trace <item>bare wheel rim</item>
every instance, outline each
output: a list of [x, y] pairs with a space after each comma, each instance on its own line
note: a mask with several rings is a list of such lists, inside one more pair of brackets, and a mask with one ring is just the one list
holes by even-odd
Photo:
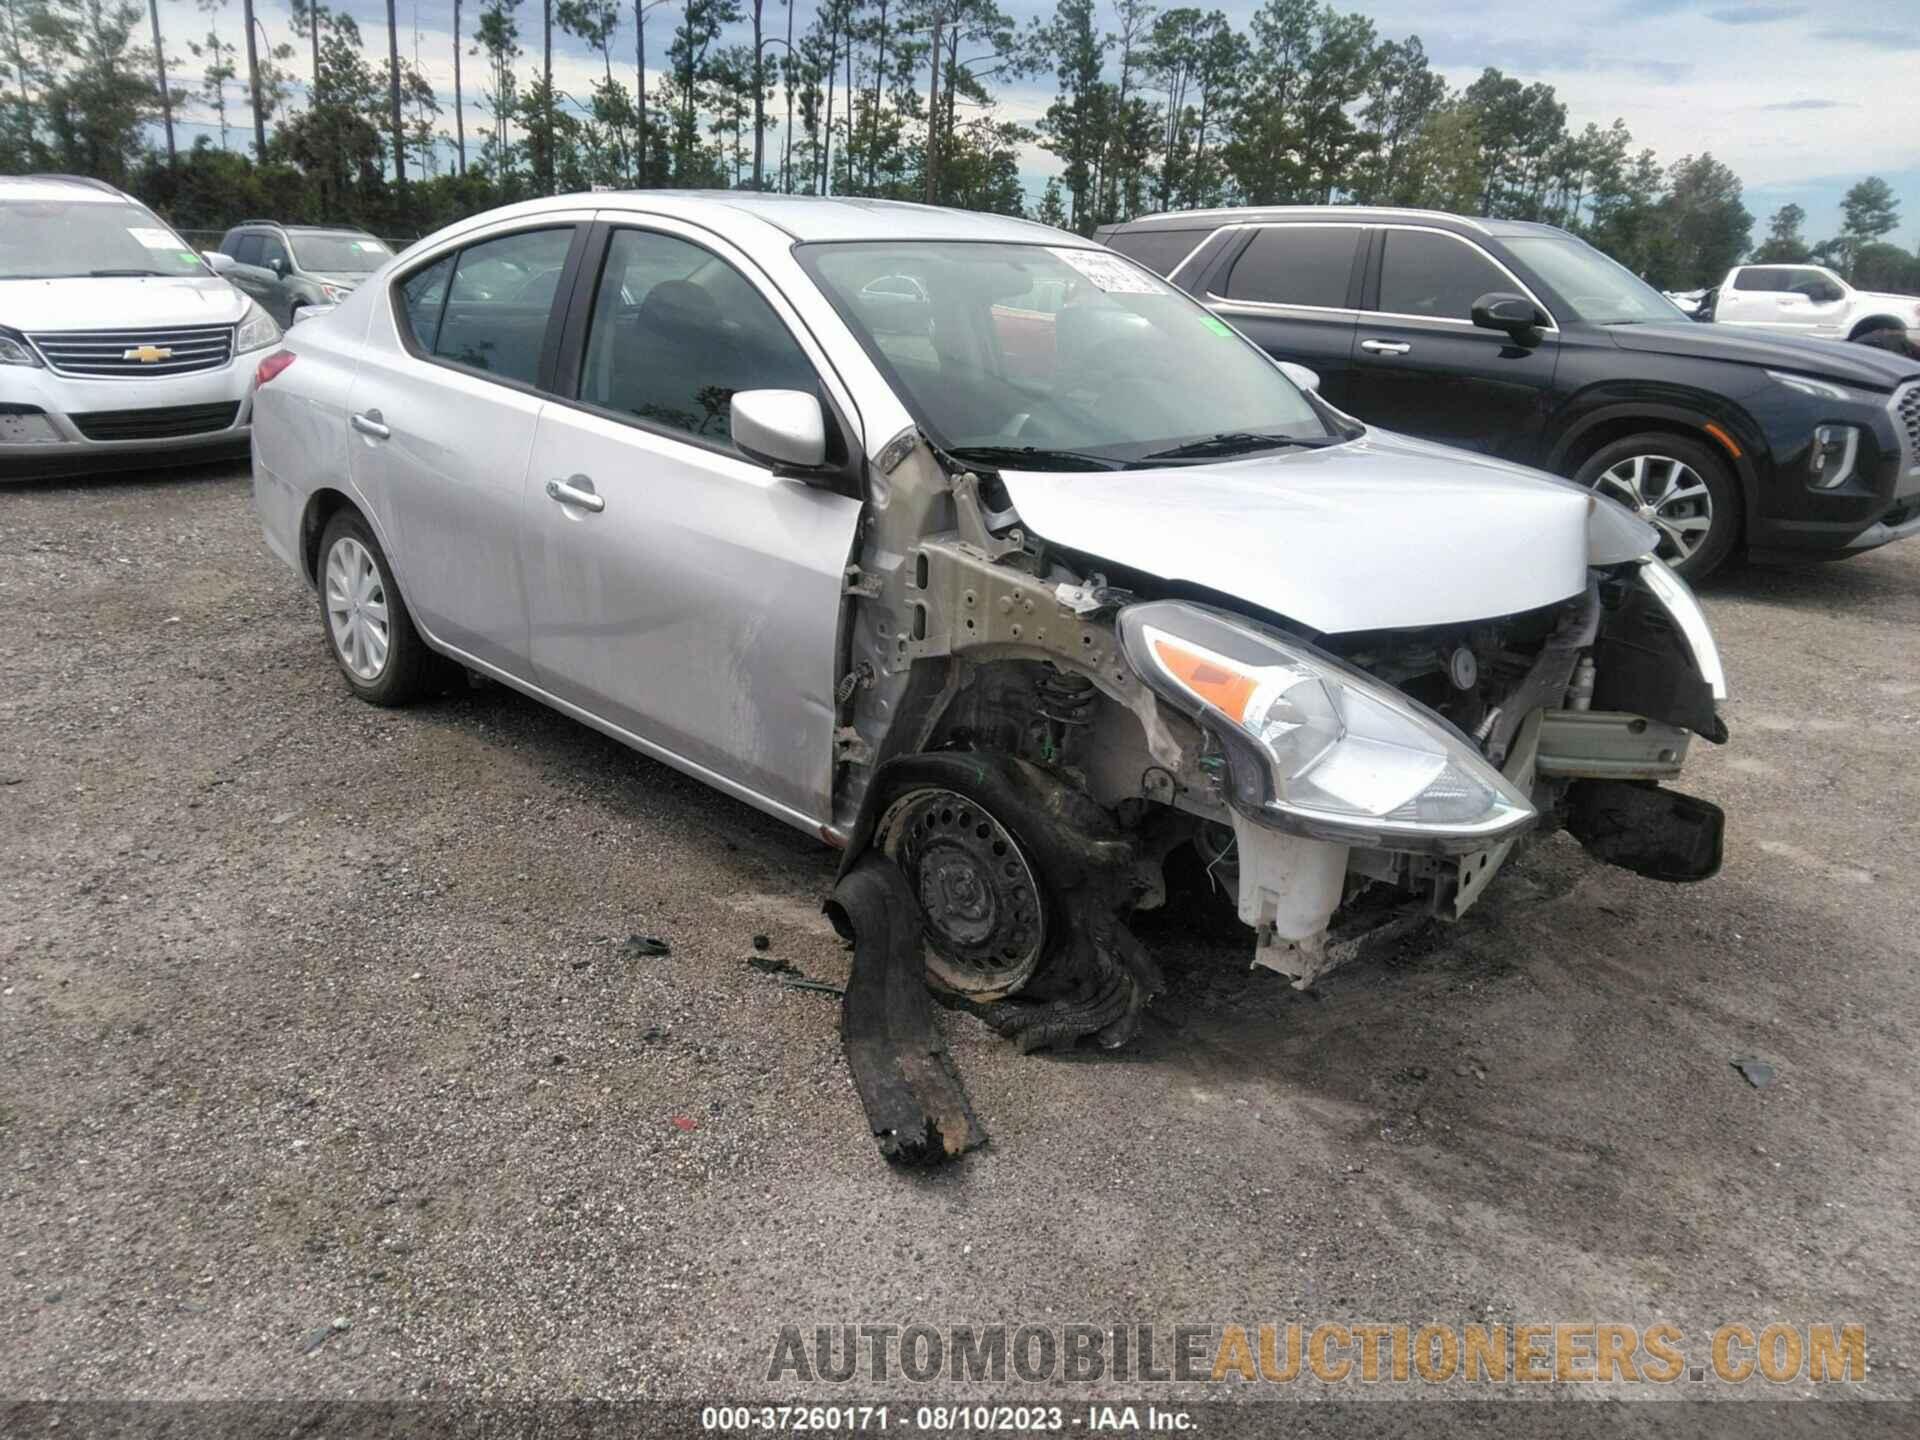
[[1044, 902], [1035, 873], [1015, 838], [976, 801], [948, 789], [924, 789], [905, 794], [889, 808], [879, 827], [880, 849], [898, 864], [920, 901], [927, 942], [926, 962], [933, 979], [947, 989], [982, 999], [1014, 993], [1026, 982], [1038, 964], [1045, 940]]
[[390, 640], [388, 601], [379, 569], [367, 547], [351, 535], [338, 538], [328, 552], [325, 568], [325, 602], [331, 640], [342, 665], [356, 678], [368, 682], [377, 681], [387, 665]]
[[1685, 563], [1704, 544], [1713, 525], [1712, 495], [1703, 477], [1684, 461], [1665, 455], [1643, 454], [1623, 458], [1598, 476], [1592, 488], [1621, 503], [1657, 529], [1660, 537], [1657, 554], [1671, 563]]

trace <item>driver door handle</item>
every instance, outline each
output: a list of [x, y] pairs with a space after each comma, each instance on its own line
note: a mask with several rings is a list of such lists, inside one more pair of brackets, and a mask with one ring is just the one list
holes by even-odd
[[1369, 353], [1385, 355], [1403, 355], [1410, 352], [1412, 346], [1408, 343], [1371, 339], [1361, 341], [1361, 348]]
[[565, 481], [554, 479], [547, 480], [545, 489], [549, 498], [561, 504], [576, 507], [592, 513], [603, 512], [606, 501], [596, 493], [589, 478], [583, 475], [574, 475]]
[[365, 412], [354, 412], [349, 419], [353, 429], [361, 433], [377, 439], [389, 439], [392, 431], [383, 421], [383, 417], [379, 409], [372, 409]]

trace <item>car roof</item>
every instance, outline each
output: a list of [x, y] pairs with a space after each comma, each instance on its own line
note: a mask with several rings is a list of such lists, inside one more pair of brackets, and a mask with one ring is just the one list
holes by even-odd
[[29, 175], [25, 176], [0, 176], [0, 196], [15, 200], [79, 202], [84, 203], [128, 203], [131, 198], [106, 183], [88, 178], [53, 175]]
[[534, 216], [551, 211], [589, 209], [669, 216], [706, 225], [723, 232], [738, 229], [743, 220], [765, 227], [770, 239], [782, 234], [793, 241], [906, 240], [959, 240], [1091, 247], [1094, 241], [1026, 219], [878, 199], [788, 195], [758, 192], [639, 190], [578, 193], [530, 201], [477, 216], [448, 232], [502, 219]]
[[1203, 228], [1234, 224], [1323, 220], [1365, 224], [1416, 221], [1446, 229], [1491, 236], [1564, 235], [1562, 228], [1536, 222], [1477, 218], [1429, 209], [1343, 205], [1226, 207], [1199, 210], [1164, 212], [1138, 217], [1119, 226], [1115, 230]]

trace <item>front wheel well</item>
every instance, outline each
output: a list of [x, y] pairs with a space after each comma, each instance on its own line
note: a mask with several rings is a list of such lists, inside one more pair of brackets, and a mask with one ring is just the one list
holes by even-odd
[[1628, 415], [1605, 420], [1580, 433], [1560, 455], [1554, 468], [1560, 474], [1571, 477], [1595, 454], [1607, 445], [1636, 434], [1665, 433], [1706, 445], [1708, 449], [1727, 458], [1737, 475], [1738, 467], [1732, 464], [1724, 445], [1702, 426], [1671, 418]]
[[1897, 317], [1886, 315], [1867, 317], [1855, 325], [1849, 335], [1849, 341], [1856, 341], [1869, 334], [1883, 330], [1899, 330], [1907, 328]]
[[330, 520], [340, 509], [358, 510], [351, 500], [339, 490], [324, 488], [316, 491], [309, 499], [302, 518], [300, 534], [300, 554], [304, 573], [310, 584], [317, 584], [320, 542]]

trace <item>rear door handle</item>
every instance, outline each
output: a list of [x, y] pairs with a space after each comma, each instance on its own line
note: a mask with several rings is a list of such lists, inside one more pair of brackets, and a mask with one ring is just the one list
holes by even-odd
[[594, 491], [591, 480], [583, 475], [575, 475], [564, 481], [550, 479], [546, 484], [546, 494], [553, 500], [564, 505], [574, 506], [592, 513], [602, 512], [605, 508], [605, 500]]
[[383, 421], [382, 413], [377, 408], [368, 411], [352, 413], [350, 423], [355, 430], [376, 439], [389, 439], [392, 431]]
[[1361, 348], [1369, 353], [1385, 355], [1403, 355], [1410, 352], [1412, 347], [1409, 343], [1370, 339], [1361, 341]]

